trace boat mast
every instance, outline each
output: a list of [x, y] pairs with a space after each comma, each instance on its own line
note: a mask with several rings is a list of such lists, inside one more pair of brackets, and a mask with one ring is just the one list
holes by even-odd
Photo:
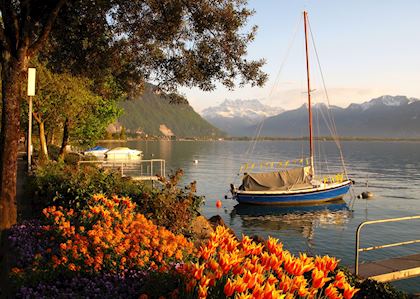
[[303, 12], [304, 16], [304, 22], [305, 42], [306, 58], [307, 80], [307, 88], [308, 100], [309, 132], [309, 138], [310, 156], [310, 160], [311, 172], [313, 178], [315, 175], [314, 163], [313, 142], [312, 116], [311, 101], [310, 77], [309, 64], [308, 44], [307, 27], [307, 12], [305, 11]]

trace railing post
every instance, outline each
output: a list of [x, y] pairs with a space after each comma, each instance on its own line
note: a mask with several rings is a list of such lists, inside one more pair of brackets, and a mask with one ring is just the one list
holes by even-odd
[[370, 224], [387, 223], [391, 222], [395, 222], [407, 220], [420, 219], [420, 215], [415, 215], [417, 216], [412, 216], [396, 218], [383, 219], [377, 220], [373, 220], [367, 221], [360, 223], [356, 231], [356, 235], [355, 256], [355, 275], [358, 275], [359, 271], [359, 252], [361, 251], [374, 250], [387, 247], [397, 246], [415, 243], [418, 243], [420, 240], [413, 240], [405, 242], [394, 243], [377, 246], [366, 248], [359, 248], [360, 246], [360, 233], [363, 226]]
[[355, 262], [355, 274], [357, 277], [359, 270], [359, 255], [360, 237], [360, 233], [361, 229], [365, 224], [367, 222], [362, 222], [358, 227], [356, 231], [356, 241]]
[[150, 177], [154, 176], [153, 175], [153, 160], [151, 160], [150, 163], [150, 169], [151, 169], [150, 173]]

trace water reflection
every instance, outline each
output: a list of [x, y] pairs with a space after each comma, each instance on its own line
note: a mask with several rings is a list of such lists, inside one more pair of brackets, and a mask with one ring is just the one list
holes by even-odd
[[314, 205], [290, 206], [262, 206], [239, 204], [234, 207], [230, 215], [232, 221], [238, 216], [242, 222], [242, 227], [257, 227], [268, 232], [284, 230], [291, 230], [298, 233], [306, 239], [309, 243], [314, 239], [315, 229], [323, 226], [332, 225], [340, 227], [344, 227], [352, 217], [352, 213], [343, 199], [337, 201]]

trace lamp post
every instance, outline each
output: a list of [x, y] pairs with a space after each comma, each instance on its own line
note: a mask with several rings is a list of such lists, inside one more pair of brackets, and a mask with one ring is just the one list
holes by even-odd
[[28, 122], [28, 126], [27, 147], [27, 155], [28, 173], [31, 169], [31, 164], [32, 148], [32, 144], [31, 140], [32, 136], [32, 97], [35, 96], [35, 87], [36, 69], [34, 68], [28, 68], [28, 79], [27, 94], [29, 97], [29, 101]]

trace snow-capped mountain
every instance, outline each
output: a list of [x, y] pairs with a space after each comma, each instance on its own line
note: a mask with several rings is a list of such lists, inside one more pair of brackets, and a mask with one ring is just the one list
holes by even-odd
[[417, 101], [419, 101], [419, 99], [413, 98], [409, 98], [405, 96], [399, 96], [401, 95], [395, 96], [386, 95], [379, 97], [363, 103], [361, 104], [352, 104], [348, 107], [350, 107], [353, 109], [360, 109], [364, 111], [376, 106], [377, 107], [382, 106], [386, 106], [395, 107], [407, 105]]
[[[347, 108], [333, 107], [329, 110], [334, 119], [337, 130], [340, 136], [371, 137], [382, 137], [407, 138], [420, 137], [420, 100], [415, 98], [409, 98], [405, 96], [382, 96], [361, 104], [351, 104]], [[304, 105], [299, 108], [294, 110], [286, 111], [279, 115], [267, 118], [261, 131], [261, 136], [288, 136], [295, 137], [307, 135], [307, 107]], [[329, 129], [324, 119], [327, 114], [326, 105], [315, 105], [313, 108], [313, 114], [314, 126], [319, 135], [326, 136], [330, 136]], [[246, 132], [255, 132], [255, 126], [247, 128]]]
[[265, 105], [256, 99], [252, 100], [241, 100], [226, 100], [218, 106], [209, 107], [202, 111], [202, 116], [213, 125], [233, 136], [238, 135], [238, 130], [251, 126], [256, 124], [265, 118], [280, 114], [285, 110], [281, 108]]

